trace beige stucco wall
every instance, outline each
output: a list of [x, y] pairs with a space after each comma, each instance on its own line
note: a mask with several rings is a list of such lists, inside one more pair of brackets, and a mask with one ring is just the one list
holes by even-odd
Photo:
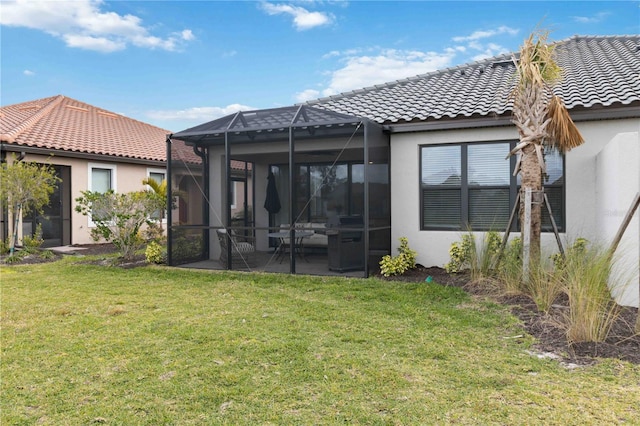
[[91, 237], [88, 217], [75, 212], [75, 199], [81, 196], [82, 191], [88, 191], [89, 171], [90, 166], [114, 168], [115, 188], [116, 192], [127, 192], [140, 190], [145, 188], [141, 181], [148, 176], [148, 170], [163, 170], [163, 167], [121, 163], [109, 161], [100, 161], [70, 158], [70, 157], [27, 154], [23, 160], [47, 164], [69, 166], [71, 170], [71, 244], [89, 244], [94, 243]]
[[[420, 231], [420, 150], [419, 145], [450, 143], [513, 140], [519, 137], [514, 127], [495, 128], [448, 130], [395, 134], [391, 134], [392, 249], [395, 254], [399, 238], [405, 236], [409, 238], [410, 247], [417, 251], [417, 262], [427, 266], [442, 266], [449, 261], [448, 250], [452, 242], [460, 240], [462, 231]], [[620, 133], [636, 133], [635, 144], [639, 143], [637, 138], [638, 122], [634, 119], [585, 122], [576, 123], [585, 139], [585, 144], [571, 151], [566, 158], [566, 217], [567, 231], [562, 236], [565, 241], [581, 237], [598, 242], [607, 237], [613, 237], [608, 232], [601, 232], [602, 225], [599, 221], [596, 192], [597, 171], [596, 158], [606, 145]], [[551, 252], [557, 250], [553, 234], [544, 233], [543, 238], [543, 249]], [[619, 164], [621, 168], [633, 167], [633, 161]], [[640, 167], [636, 156], [635, 165]]]

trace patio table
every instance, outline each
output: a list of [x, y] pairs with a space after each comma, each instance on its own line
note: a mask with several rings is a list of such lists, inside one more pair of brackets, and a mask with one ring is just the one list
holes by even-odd
[[[277, 238], [278, 240], [278, 245], [275, 253], [277, 254], [276, 259], [280, 259], [280, 264], [284, 260], [286, 252], [286, 248], [289, 244], [284, 240], [290, 237], [290, 230], [284, 230], [282, 231], [272, 232], [268, 233], [268, 237]], [[297, 253], [299, 257], [307, 261], [306, 257], [304, 255], [303, 246], [303, 242], [304, 238], [309, 237], [315, 233], [313, 231], [303, 230], [295, 230], [295, 234], [294, 249], [295, 253]]]

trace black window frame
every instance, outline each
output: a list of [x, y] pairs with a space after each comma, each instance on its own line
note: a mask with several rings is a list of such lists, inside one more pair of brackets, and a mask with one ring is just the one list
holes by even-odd
[[[468, 147], [483, 144], [503, 144], [508, 143], [511, 151], [515, 146], [518, 140], [496, 140], [492, 141], [486, 141], [434, 144], [420, 144], [418, 148], [419, 170], [419, 195], [420, 231], [505, 231], [506, 223], [502, 229], [498, 228], [482, 226], [471, 227], [470, 220], [470, 193], [469, 189], [479, 188], [486, 189], [499, 189], [505, 187], [500, 185], [492, 186], [474, 186], [468, 184]], [[423, 185], [423, 150], [425, 149], [445, 146], [460, 146], [460, 213], [460, 222], [457, 226], [451, 225], [430, 226], [425, 224], [425, 190], [446, 190], [452, 187], [445, 188], [441, 185]], [[566, 157], [561, 154], [562, 166], [562, 176], [561, 183], [543, 184], [545, 189], [561, 189], [561, 199], [560, 212], [553, 211], [556, 221], [556, 225], [559, 232], [564, 232], [566, 228]], [[510, 181], [509, 188], [509, 215], [512, 210], [520, 188], [517, 176], [512, 175], [516, 162], [516, 155], [509, 158]], [[548, 217], [547, 207], [543, 204], [542, 209], [543, 221], [541, 232], [554, 232]], [[511, 231], [519, 231], [519, 220], [516, 216]]]

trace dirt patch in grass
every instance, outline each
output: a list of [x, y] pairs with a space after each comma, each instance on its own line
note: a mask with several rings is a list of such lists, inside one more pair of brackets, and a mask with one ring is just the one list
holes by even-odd
[[406, 282], [425, 282], [430, 276], [433, 281], [443, 285], [460, 287], [474, 297], [487, 298], [508, 307], [522, 322], [526, 331], [536, 338], [535, 350], [542, 354], [552, 354], [566, 362], [582, 365], [592, 364], [599, 358], [609, 358], [625, 360], [640, 365], [640, 335], [633, 332], [638, 309], [631, 307], [622, 307], [620, 314], [605, 342], [585, 342], [569, 344], [562, 326], [562, 320], [568, 309], [567, 299], [558, 299], [549, 313], [540, 312], [533, 301], [525, 295], [506, 295], [496, 293], [495, 288], [483, 282], [471, 282], [467, 273], [449, 274], [443, 269], [436, 267], [427, 268], [420, 265], [400, 276], [386, 278], [379, 275], [381, 279]]

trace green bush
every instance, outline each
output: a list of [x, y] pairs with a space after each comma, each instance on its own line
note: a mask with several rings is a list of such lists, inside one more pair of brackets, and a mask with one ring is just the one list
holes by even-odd
[[151, 216], [163, 207], [160, 198], [150, 191], [140, 191], [125, 193], [115, 193], [112, 189], [104, 193], [86, 191], [82, 192], [82, 196], [76, 199], [76, 211], [91, 218], [95, 226], [90, 233], [95, 242], [102, 238], [108, 242], [112, 242], [118, 249], [122, 258], [129, 261], [133, 258], [137, 250], [143, 247], [145, 242], [141, 231], [144, 225], [151, 226], [156, 220]]
[[586, 252], [587, 244], [590, 242], [586, 239], [581, 237], [576, 239], [572, 245], [567, 251], [565, 256], [558, 252], [551, 256], [556, 271], [561, 271], [565, 269], [566, 263], [566, 256], [582, 255]]
[[11, 245], [10, 241], [11, 237], [7, 237], [7, 239], [5, 240], [1, 240], [0, 238], [0, 255], [8, 254], [10, 251]]
[[12, 264], [21, 262], [28, 253], [24, 251], [15, 251], [13, 254], [8, 256], [4, 258], [4, 262], [7, 264]]
[[56, 256], [53, 251], [49, 250], [42, 250], [39, 255], [42, 259], [52, 259]]
[[33, 236], [29, 236], [27, 235], [23, 236], [23, 250], [28, 253], [31, 254], [37, 253], [44, 242], [42, 238], [42, 225], [38, 224], [35, 232]]
[[397, 256], [393, 257], [389, 255], [385, 255], [379, 263], [382, 275], [386, 277], [403, 274], [408, 270], [416, 267], [416, 251], [409, 249], [408, 240], [405, 236], [399, 239], [400, 245], [398, 249], [399, 254]]
[[475, 236], [470, 230], [467, 234], [463, 234], [460, 242], [454, 242], [449, 249], [450, 261], [445, 266], [445, 270], [449, 273], [457, 273], [469, 269], [473, 280], [483, 277], [489, 276], [500, 249], [501, 241], [501, 236], [495, 231], [486, 232], [483, 240], [479, 247], [476, 243]]
[[145, 252], [145, 258], [147, 263], [161, 264], [166, 263], [166, 249], [156, 242], [153, 241], [147, 245]]

